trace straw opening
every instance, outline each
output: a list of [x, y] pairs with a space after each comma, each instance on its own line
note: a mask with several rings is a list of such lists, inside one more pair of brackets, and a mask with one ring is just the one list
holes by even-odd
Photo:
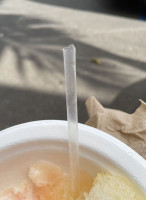
[[76, 49], [74, 45], [72, 44], [68, 46], [63, 48], [63, 50], [62, 48], [63, 52], [70, 51], [75, 51]]

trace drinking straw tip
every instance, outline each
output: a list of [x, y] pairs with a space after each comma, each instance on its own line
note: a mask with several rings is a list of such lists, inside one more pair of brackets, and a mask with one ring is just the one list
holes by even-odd
[[76, 49], [74, 45], [72, 44], [68, 45], [67, 47], [65, 47], [62, 49], [63, 51], [72, 50], [74, 51]]

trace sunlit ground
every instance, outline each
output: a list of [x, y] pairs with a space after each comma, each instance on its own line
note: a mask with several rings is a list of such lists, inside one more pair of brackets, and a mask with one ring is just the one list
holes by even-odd
[[[0, 0], [0, 7], [0, 103], [0, 128], [2, 129], [23, 122], [42, 119], [66, 119], [65, 94], [65, 89], [62, 48], [67, 45], [73, 43], [77, 49], [77, 72], [79, 115], [79, 121], [84, 123], [88, 118], [84, 104], [86, 99], [92, 94], [106, 106], [123, 110], [132, 113], [139, 103], [138, 100], [140, 98], [146, 101], [146, 21], [140, 21], [137, 13], [131, 13], [115, 10], [111, 11], [107, 7], [107, 12], [103, 8], [105, 6], [100, 4], [101, 0], [85, 0], [71, 1], [70, 5], [65, 0], [61, 1], [46, 0]], [[100, 59], [100, 64], [92, 63], [90, 59], [94, 57]]]

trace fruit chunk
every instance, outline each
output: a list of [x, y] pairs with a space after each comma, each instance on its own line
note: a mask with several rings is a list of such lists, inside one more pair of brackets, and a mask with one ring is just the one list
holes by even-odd
[[13, 191], [10, 190], [10, 191], [5, 192], [0, 198], [0, 200], [19, 200], [17, 196], [15, 195]]
[[36, 194], [39, 200], [69, 200], [70, 192], [70, 188], [69, 177], [65, 174], [62, 172], [61, 168], [60, 168], [54, 164], [51, 163], [47, 161], [40, 161], [31, 166], [29, 173], [29, 177], [35, 185], [36, 189]]
[[22, 184], [20, 187], [16, 187], [12, 189], [7, 190], [0, 198], [0, 200], [38, 200], [38, 199], [35, 195], [34, 189], [32, 185], [28, 183], [22, 186]]
[[29, 172], [29, 177], [36, 186], [39, 187], [48, 185], [52, 185], [59, 181], [62, 177], [62, 173], [61, 168], [54, 164], [50, 162], [42, 160], [39, 161], [31, 166]]
[[19, 194], [17, 194], [19, 198], [17, 199], [22, 200], [38, 200], [38, 198], [36, 196], [36, 192], [33, 186], [34, 185], [28, 184], [26, 184], [23, 191], [18, 193]]
[[90, 191], [89, 194], [85, 194], [86, 198], [86, 200], [143, 200], [146, 198], [144, 198], [136, 191], [134, 187], [130, 182], [130, 181], [123, 177], [106, 173], [99, 173], [95, 179], [94, 182], [93, 186]]
[[40, 187], [37, 188], [37, 195], [40, 200], [69, 200], [70, 196], [70, 192], [69, 181], [68, 177], [66, 177], [64, 176], [62, 180], [61, 180], [57, 183], [53, 185], [49, 185]]

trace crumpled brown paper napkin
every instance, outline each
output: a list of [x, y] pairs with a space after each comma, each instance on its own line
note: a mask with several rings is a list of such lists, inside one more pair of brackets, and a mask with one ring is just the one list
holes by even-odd
[[117, 138], [128, 145], [138, 153], [146, 159], [146, 103], [141, 100], [141, 104], [134, 113], [130, 114], [117, 110], [105, 108], [93, 97], [89, 97], [86, 102], [86, 107], [88, 112], [89, 118], [89, 120], [85, 123], [88, 125], [99, 129]]

